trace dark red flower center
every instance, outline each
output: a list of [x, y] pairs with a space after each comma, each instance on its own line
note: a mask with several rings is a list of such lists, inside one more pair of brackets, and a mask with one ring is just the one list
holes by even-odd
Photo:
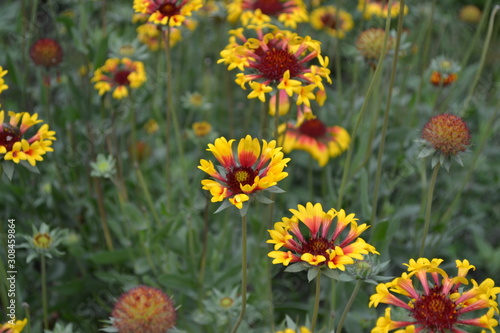
[[0, 132], [0, 146], [4, 146], [5, 147], [7, 151], [11, 151], [14, 144], [17, 142], [21, 141], [21, 136], [20, 129], [11, 125], [11, 124], [7, 123], [3, 123], [3, 128]]
[[263, 14], [270, 16], [279, 16], [285, 9], [285, 7], [283, 3], [279, 0], [258, 0], [254, 1], [250, 8], [247, 8], [254, 10], [259, 9], [261, 10]]
[[131, 72], [130, 70], [119, 70], [121, 71], [117, 71], [114, 75], [114, 82], [115, 82], [119, 85], [128, 85], [130, 84], [130, 80], [129, 82], [128, 77]]
[[48, 67], [52, 67], [57, 65], [62, 61], [63, 53], [62, 49], [60, 45], [57, 41], [48, 38], [44, 38], [39, 40], [32, 45], [29, 52], [32, 60], [37, 65]]
[[431, 289], [429, 295], [422, 295], [414, 304], [414, 309], [412, 310], [412, 314], [418, 325], [430, 332], [444, 332], [451, 331], [457, 322], [458, 316], [456, 308], [457, 305], [446, 295], [442, 294], [442, 286], [436, 286]]
[[322, 16], [321, 17], [320, 19], [324, 26], [332, 29], [336, 29], [337, 27], [337, 19], [335, 15], [327, 14], [326, 14]]
[[335, 247], [333, 243], [327, 239], [322, 237], [316, 237], [318, 238], [313, 238], [309, 239], [306, 243], [302, 244], [302, 247], [301, 252], [304, 253], [309, 253], [313, 255], [320, 255], [327, 256], [326, 250], [331, 249]]
[[299, 128], [299, 132], [303, 134], [316, 139], [321, 138], [327, 133], [327, 128], [323, 123], [323, 122], [316, 118], [314, 119], [307, 120], [302, 123]]
[[180, 8], [175, 5], [177, 4], [173, 3], [165, 3], [158, 8], [158, 11], [163, 15], [167, 17], [172, 17], [172, 16], [180, 14]]
[[244, 186], [245, 185], [249, 185], [253, 184], [256, 176], [258, 176], [258, 171], [254, 170], [249, 167], [235, 167], [227, 174], [226, 178], [229, 189], [233, 193], [242, 193], [240, 186], [240, 184]]
[[280, 82], [284, 74], [288, 69], [290, 72], [290, 78], [293, 78], [302, 72], [302, 66], [297, 58], [286, 50], [271, 47], [268, 51], [260, 51], [255, 52], [260, 56], [260, 61], [258, 61], [254, 67], [266, 78], [276, 82]]

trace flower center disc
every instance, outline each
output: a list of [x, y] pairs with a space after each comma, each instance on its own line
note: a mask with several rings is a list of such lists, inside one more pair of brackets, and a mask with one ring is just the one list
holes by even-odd
[[261, 72], [263, 76], [272, 81], [279, 82], [283, 77], [284, 73], [288, 70], [290, 71], [290, 78], [294, 77], [301, 72], [301, 68], [297, 58], [292, 54], [285, 50], [271, 47], [269, 50], [261, 55], [261, 59], [255, 67]]
[[327, 256], [326, 250], [333, 248], [334, 248], [333, 244], [332, 244], [326, 239], [322, 237], [317, 237], [319, 238], [312, 238], [307, 241], [307, 243], [303, 244], [302, 251], [300, 252], [305, 253], [310, 253], [313, 255], [322, 255]]
[[263, 14], [270, 16], [277, 16], [283, 12], [285, 8], [284, 9], [283, 3], [279, 0], [258, 0], [254, 2], [252, 10], [259, 9], [261, 10]]
[[122, 70], [117, 72], [116, 72], [114, 76], [114, 81], [119, 85], [129, 85], [130, 83], [129, 79], [128, 81], [128, 75], [132, 72], [128, 70]]
[[337, 21], [335, 16], [334, 15], [326, 14], [321, 17], [321, 21], [323, 24], [325, 26], [335, 30], [337, 27]]
[[254, 171], [252, 168], [246, 167], [237, 167], [227, 174], [228, 186], [231, 192], [236, 193], [242, 193], [241, 191], [240, 184], [244, 186], [244, 185], [253, 184], [255, 178], [258, 174], [258, 171]]
[[50, 236], [46, 233], [37, 233], [39, 234], [35, 235], [34, 240], [35, 245], [40, 248], [45, 249], [49, 248], [50, 245], [52, 241]]
[[163, 15], [169, 17], [179, 14], [179, 11], [176, 5], [171, 3], [168, 3], [161, 5], [158, 9], [158, 11]]
[[326, 127], [320, 120], [316, 118], [317, 119], [312, 119], [304, 121], [299, 127], [299, 131], [303, 134], [316, 139], [319, 138], [323, 137], [327, 132], [327, 128]]
[[9, 151], [12, 150], [13, 145], [21, 140], [21, 134], [19, 128], [15, 127], [8, 123], [3, 123], [3, 129], [0, 133], [0, 146], [4, 146], [8, 152]]
[[457, 317], [456, 304], [451, 300], [441, 293], [441, 286], [436, 286], [431, 290], [429, 295], [424, 295], [414, 303], [413, 315], [417, 322], [421, 324], [430, 332], [444, 332], [453, 328], [457, 321]]

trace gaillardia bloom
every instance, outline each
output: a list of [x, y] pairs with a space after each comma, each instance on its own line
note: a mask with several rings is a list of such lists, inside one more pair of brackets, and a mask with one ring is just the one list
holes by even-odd
[[124, 293], [115, 304], [111, 316], [113, 327], [117, 328], [119, 333], [135, 333], [139, 332], [158, 333], [164, 333], [175, 326], [176, 318], [176, 312], [172, 300], [164, 293], [160, 290], [149, 286], [138, 286]]
[[111, 58], [106, 60], [105, 64], [94, 72], [94, 75], [91, 81], [96, 82], [94, 86], [99, 92], [100, 96], [113, 89], [112, 97], [116, 99], [121, 99], [129, 95], [128, 87], [134, 89], [143, 85], [146, 81], [146, 77], [144, 65], [141, 61], [133, 61], [128, 58]]
[[[276, 27], [269, 25], [247, 27], [256, 31], [257, 38], [247, 38], [243, 33], [243, 28], [230, 31], [231, 36], [229, 45], [220, 53], [221, 58], [218, 62], [227, 64], [229, 70], [237, 68], [242, 72], [237, 74], [236, 82], [245, 90], [247, 82], [252, 90], [247, 98], [258, 98], [265, 103], [266, 95], [274, 91], [273, 87], [285, 91], [290, 96], [294, 95], [297, 99], [297, 105], [304, 104], [310, 107], [310, 99], [315, 99], [314, 90], [318, 89], [324, 92], [323, 77], [331, 84], [328, 56], [324, 58], [321, 54], [320, 41], [312, 40], [309, 36], [303, 37], [286, 30], [278, 30]], [[308, 61], [318, 59], [319, 65], [307, 65]], [[263, 28], [270, 28], [274, 31], [264, 34]]]
[[289, 122], [285, 124], [281, 124], [278, 130], [279, 134], [279, 142], [282, 143], [284, 153], [289, 153], [296, 149], [307, 151], [317, 161], [321, 167], [325, 166], [328, 162], [330, 158], [336, 157], [349, 148], [350, 140], [350, 136], [346, 130], [339, 126], [333, 126], [329, 127], [310, 112], [305, 112], [299, 116], [296, 124]]
[[44, 38], [36, 41], [31, 47], [29, 51], [29, 55], [32, 60], [36, 65], [41, 66], [48, 68], [56, 66], [62, 61], [63, 55], [63, 51], [61, 45], [56, 41], [52, 39], [48, 38]]
[[223, 209], [232, 204], [239, 209], [243, 209], [243, 203], [249, 200], [252, 195], [264, 202], [268, 201], [259, 196], [261, 191], [282, 192], [275, 185], [289, 174], [283, 171], [290, 159], [284, 157], [280, 147], [276, 147], [276, 140], [268, 142], [262, 139], [262, 147], [257, 139], [248, 135], [240, 141], [237, 148], [237, 156], [234, 155], [232, 146], [234, 139], [228, 141], [223, 137], [216, 139], [214, 144], [209, 144], [207, 150], [212, 152], [221, 165], [217, 171], [211, 161], [201, 159], [198, 168], [210, 175], [214, 180], [206, 179], [201, 181], [204, 190], [209, 190], [212, 196], [211, 202], [219, 202], [228, 198], [229, 204], [224, 203], [219, 210]]
[[434, 167], [438, 162], [443, 165], [447, 170], [449, 167], [449, 162], [450, 158], [454, 158], [462, 166], [461, 154], [466, 152], [471, 143], [471, 138], [470, 131], [466, 123], [461, 117], [451, 114], [445, 113], [432, 117], [425, 125], [422, 130], [421, 139], [417, 141], [422, 145], [420, 153], [418, 157], [423, 158], [434, 154], [432, 163]]
[[[338, 269], [344, 271], [346, 265], [354, 264], [354, 259], [363, 260], [363, 254], [378, 253], [373, 246], [365, 242], [359, 235], [365, 231], [369, 226], [365, 224], [359, 225], [354, 214], [347, 215], [343, 209], [338, 211], [332, 208], [328, 212], [324, 212], [321, 203], [313, 204], [309, 202], [306, 206], [298, 205], [298, 210], [290, 209], [293, 215], [291, 218], [284, 217], [281, 222], [275, 222], [273, 230], [268, 230], [272, 238], [266, 242], [274, 245], [274, 251], [269, 252], [268, 256], [274, 259], [272, 263], [287, 266], [291, 263], [303, 262], [316, 267], [326, 267], [330, 269]], [[336, 218], [335, 225], [331, 231], [332, 222]], [[343, 232], [350, 225], [349, 231]], [[302, 233], [307, 228], [307, 234]]]
[[458, 77], [457, 73], [461, 67], [454, 62], [443, 57], [438, 57], [432, 61], [430, 66], [431, 72], [430, 82], [436, 86], [446, 86], [456, 81]]
[[[355, 43], [356, 47], [360, 53], [369, 64], [375, 65], [376, 61], [379, 59], [382, 54], [384, 42], [385, 34], [385, 30], [380, 28], [371, 28], [362, 32], [358, 37]], [[394, 50], [395, 44], [395, 38], [390, 33], [387, 37], [386, 54]]]
[[26, 318], [23, 320], [11, 320], [7, 322], [0, 327], [0, 333], [18, 333], [22, 332], [27, 323], [28, 319]]
[[133, 8], [136, 12], [149, 15], [148, 21], [157, 24], [173, 26], [180, 26], [187, 17], [191, 16], [193, 11], [200, 9], [203, 5], [203, 1], [201, 0], [134, 0]]
[[[443, 260], [420, 258], [416, 261], [411, 259], [407, 266], [408, 272], [390, 282], [379, 284], [376, 288], [376, 293], [371, 296], [369, 306], [377, 307], [379, 303], [383, 303], [406, 310], [407, 318], [400, 318], [403, 320], [392, 320], [391, 315], [391, 307], [386, 308], [385, 317], [380, 317], [377, 321], [376, 327], [372, 329], [371, 333], [379, 333], [393, 331], [411, 333], [425, 332], [444, 333], [448, 332], [461, 333], [471, 332], [472, 327], [479, 327], [495, 332], [494, 328], [499, 324], [493, 317], [498, 311], [496, 296], [500, 291], [500, 287], [495, 287], [494, 281], [489, 278], [479, 284], [473, 279], [468, 280], [466, 276], [468, 271], [476, 268], [466, 260], [456, 260], [457, 277], [449, 277], [447, 273], [439, 267]], [[473, 285], [466, 288], [470, 281]], [[416, 285], [420, 286], [419, 290], [415, 289]]]
[[[390, 1], [386, 0], [358, 0], [358, 10], [363, 13], [363, 17], [366, 19], [370, 19], [374, 16], [378, 17], [385, 18], [389, 15], [394, 18], [399, 15], [400, 9], [401, 7], [400, 2], [396, 0], [392, 2], [391, 8], [388, 7]], [[405, 4], [404, 9], [404, 15], [408, 14], [408, 8]]]
[[343, 10], [339, 10], [333, 6], [323, 6], [325, 7], [320, 7], [312, 11], [310, 21], [312, 26], [317, 30], [323, 30], [333, 37], [341, 39], [345, 37], [345, 32], [352, 30], [354, 25], [352, 15], [347, 12]]
[[15, 163], [22, 161], [27, 161], [34, 167], [37, 161], [42, 161], [45, 153], [53, 151], [52, 142], [56, 140], [54, 131], [49, 130], [49, 125], [45, 124], [40, 127], [36, 133], [29, 137], [25, 135], [32, 126], [44, 122], [38, 118], [38, 114], [31, 115], [26, 112], [17, 113], [8, 111], [9, 121], [5, 123], [5, 111], [1, 110], [0, 113], [0, 159], [13, 161]]
[[23, 237], [27, 242], [20, 245], [21, 248], [26, 248], [30, 251], [27, 257], [27, 263], [36, 258], [38, 258], [42, 255], [48, 258], [52, 258], [54, 256], [60, 256], [65, 254], [57, 249], [57, 248], [61, 242], [65, 241], [66, 230], [55, 228], [51, 229], [46, 223], [42, 223], [38, 230], [33, 224], [32, 228], [33, 232], [32, 235], [23, 235]]
[[271, 23], [273, 18], [282, 23], [287, 28], [295, 29], [298, 23], [305, 22], [309, 19], [308, 18], [306, 7], [302, 0], [234, 0], [236, 1], [231, 1], [227, 4], [228, 14], [228, 20], [231, 22], [235, 22], [240, 19], [244, 27], [250, 24], [259, 25], [265, 23]]

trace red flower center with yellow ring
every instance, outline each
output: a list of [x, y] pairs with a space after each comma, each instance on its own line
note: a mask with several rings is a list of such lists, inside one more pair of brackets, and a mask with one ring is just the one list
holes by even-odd
[[130, 85], [130, 81], [129, 81], [128, 77], [131, 72], [130, 70], [120, 70], [114, 74], [114, 78], [112, 79], [119, 85]]
[[429, 295], [422, 295], [419, 299], [415, 301], [412, 313], [417, 322], [430, 332], [444, 332], [453, 329], [458, 317], [455, 303], [450, 299], [441, 293], [442, 286], [435, 286], [432, 290], [431, 288]]
[[283, 4], [280, 0], [256, 0], [258, 1], [254, 1], [253, 6], [252, 4], [250, 8], [248, 8], [254, 10], [259, 9], [261, 10], [263, 14], [270, 16], [277, 16], [283, 12], [285, 8]]
[[245, 185], [249, 185], [253, 184], [255, 178], [258, 174], [258, 172], [249, 167], [235, 167], [232, 171], [227, 174], [227, 182], [229, 189], [232, 193], [242, 193], [240, 186], [240, 184], [244, 186]]
[[316, 237], [318, 238], [313, 238], [309, 239], [306, 243], [302, 244], [302, 247], [301, 252], [304, 253], [309, 253], [313, 255], [320, 255], [327, 256], [326, 250], [335, 248], [334, 247], [334, 246], [330, 241], [325, 238], [321, 237]]
[[302, 72], [302, 68], [297, 58], [292, 54], [285, 50], [271, 47], [266, 51], [262, 51], [262, 49], [257, 50], [256, 52], [260, 57], [260, 61], [257, 61], [254, 67], [266, 78], [273, 81], [278, 82], [283, 78], [284, 73], [288, 70], [290, 71], [290, 77], [294, 77]]
[[179, 8], [173, 3], [168, 3], [161, 5], [158, 9], [158, 11], [163, 15], [169, 17], [171, 17], [180, 13]]
[[320, 19], [324, 26], [332, 29], [336, 29], [337, 27], [337, 19], [334, 15], [328, 14], [322, 15]]
[[323, 122], [316, 118], [314, 119], [307, 120], [302, 123], [299, 128], [300, 133], [316, 139], [323, 137], [327, 132], [327, 128], [323, 123]]
[[14, 144], [17, 142], [21, 141], [21, 134], [19, 128], [15, 127], [8, 123], [3, 123], [2, 127], [3, 127], [2, 131], [0, 131], [0, 146], [4, 146], [5, 147], [7, 151], [11, 151]]

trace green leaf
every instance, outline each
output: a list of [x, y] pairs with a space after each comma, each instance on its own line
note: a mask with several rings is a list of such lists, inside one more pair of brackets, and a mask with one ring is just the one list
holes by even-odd
[[338, 270], [330, 269], [325, 269], [323, 272], [326, 277], [333, 279], [338, 280], [339, 276], [339, 274]]
[[308, 282], [310, 282], [316, 278], [319, 272], [319, 269], [317, 268], [312, 268], [308, 270], [307, 274]]
[[2, 162], [3, 172], [9, 180], [10, 181], [12, 181], [13, 176], [15, 168], [14, 163], [7, 161]]
[[303, 271], [307, 269], [307, 268], [306, 264], [299, 262], [300, 263], [295, 263], [288, 266], [285, 270], [285, 272], [294, 273]]

